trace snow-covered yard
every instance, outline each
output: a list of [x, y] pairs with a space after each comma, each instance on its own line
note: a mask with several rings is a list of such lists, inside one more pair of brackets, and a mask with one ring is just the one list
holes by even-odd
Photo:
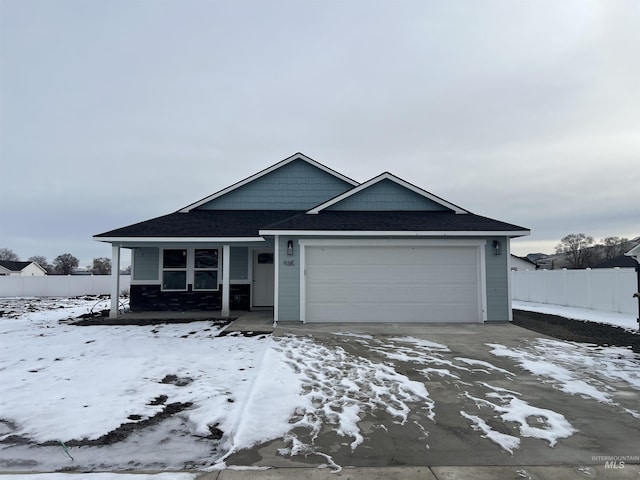
[[[600, 404], [640, 426], [635, 400], [618, 392], [640, 390], [640, 357], [628, 350], [533, 338], [510, 347], [497, 341], [483, 345], [483, 356], [462, 355], [453, 346], [412, 336], [376, 337], [342, 331], [326, 342], [309, 335], [256, 336], [220, 335], [225, 326], [212, 321], [142, 326], [75, 326], [68, 320], [88, 311], [95, 303], [94, 299], [0, 299], [0, 385], [0, 470], [216, 469], [223, 468], [230, 455], [264, 442], [280, 438], [279, 456], [300, 458], [311, 455], [337, 471], [340, 467], [334, 455], [338, 448], [351, 452], [372, 448], [372, 436], [400, 426], [424, 452], [438, 445], [432, 432], [450, 423], [466, 430], [488, 448], [496, 448], [507, 458], [519, 450], [524, 439], [534, 439], [549, 449], [580, 431], [566, 411], [552, 410], [539, 399], [527, 397], [518, 387], [518, 374], [527, 372], [556, 392]], [[322, 438], [334, 438], [336, 448], [326, 448]], [[454, 418], [443, 414], [444, 408], [455, 411]]]
[[627, 330], [631, 333], [638, 333], [637, 315], [633, 314], [604, 311], [583, 308], [563, 306], [551, 304], [513, 300], [512, 305], [514, 309], [536, 312], [546, 314], [556, 315], [572, 319], [605, 324], [623, 328]]

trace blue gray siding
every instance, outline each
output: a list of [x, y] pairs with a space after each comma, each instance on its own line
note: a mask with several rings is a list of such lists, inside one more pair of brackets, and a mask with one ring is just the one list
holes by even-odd
[[230, 280], [248, 280], [248, 247], [230, 247]]
[[[488, 237], [485, 251], [486, 265], [487, 312], [487, 321], [509, 321], [508, 275], [509, 271], [508, 266], [509, 253], [507, 247], [507, 242], [505, 237]], [[494, 255], [493, 243], [494, 239], [500, 241], [502, 245], [502, 251], [501, 255]]]
[[159, 248], [155, 247], [135, 247], [132, 252], [133, 276], [134, 281], [144, 280], [155, 281], [159, 281]]
[[443, 211], [450, 210], [439, 204], [388, 179], [385, 179], [331, 206], [326, 210], [347, 211]]
[[307, 210], [332, 198], [350, 189], [352, 185], [300, 159], [292, 162], [239, 188], [209, 202], [199, 207], [201, 209], [224, 210]]
[[[281, 236], [279, 246], [279, 290], [278, 294], [279, 312], [279, 321], [300, 321], [300, 316], [300, 248], [298, 244], [298, 239], [293, 237]], [[287, 255], [287, 244], [290, 239], [294, 244], [294, 255]]]

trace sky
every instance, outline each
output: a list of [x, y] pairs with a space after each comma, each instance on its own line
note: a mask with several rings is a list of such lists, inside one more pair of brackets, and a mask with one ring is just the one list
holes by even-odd
[[564, 235], [581, 232], [600, 240], [610, 235], [631, 238], [640, 236], [640, 2], [619, 0], [464, 0], [454, 1], [367, 0], [229, 1], [198, 0], [0, 0], [0, 248], [11, 248], [22, 259], [41, 254], [51, 261], [61, 253], [73, 253], [84, 267], [97, 257], [111, 256], [110, 245], [94, 241], [92, 235], [175, 211], [299, 152], [362, 183], [386, 170], [471, 212], [529, 228], [532, 235], [511, 241], [512, 252], [519, 255], [535, 252], [551, 253]]

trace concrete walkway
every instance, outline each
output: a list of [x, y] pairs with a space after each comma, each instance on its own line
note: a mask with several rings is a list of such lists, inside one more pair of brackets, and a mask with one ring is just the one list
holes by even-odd
[[227, 470], [199, 475], [197, 480], [327, 480], [334, 479], [365, 480], [537, 480], [611, 479], [636, 480], [640, 477], [640, 465], [617, 464], [613, 466], [556, 466], [477, 466], [403, 467], [366, 467], [352, 468], [346, 467], [338, 473], [333, 473], [327, 469], [296, 468], [263, 470]]
[[[191, 471], [181, 472], [195, 474], [195, 480], [332, 480], [336, 479], [353, 480], [582, 480], [589, 479], [608, 480], [638, 480], [640, 476], [640, 465], [613, 461], [601, 465], [545, 466], [445, 466], [429, 467], [425, 466], [411, 467], [345, 467], [339, 472], [334, 473], [329, 469], [307, 468], [285, 468], [262, 470], [224, 470], [204, 473]], [[50, 479], [55, 477], [59, 480], [81, 478], [91, 479], [93, 475], [100, 476], [100, 480], [117, 480], [120, 475], [139, 475], [152, 480], [155, 474], [163, 473], [162, 480], [170, 479], [171, 472], [148, 472], [134, 471], [113, 473], [106, 477], [102, 474], [74, 473], [74, 472], [52, 474], [42, 474], [42, 478]], [[37, 480], [41, 476], [33, 473], [8, 473], [0, 472], [0, 479]]]
[[[593, 466], [578, 465], [572, 466], [445, 466], [429, 467], [425, 466], [411, 467], [345, 467], [339, 472], [334, 473], [329, 469], [307, 468], [286, 468], [262, 470], [224, 470], [206, 473], [190, 471], [181, 472], [195, 474], [195, 480], [332, 480], [336, 479], [353, 480], [582, 480], [589, 479], [608, 480], [638, 480], [640, 476], [640, 465], [615, 462]], [[134, 471], [113, 473], [106, 477], [104, 473], [78, 473], [72, 472], [52, 474], [42, 474], [41, 478], [49, 480], [55, 478], [59, 480], [81, 478], [89, 480], [94, 476], [98, 476], [102, 480], [117, 480], [120, 475], [129, 477], [138, 475], [147, 479], [153, 479], [156, 474], [163, 473], [156, 478], [170, 479], [173, 472], [146, 472]], [[0, 479], [38, 480], [40, 474], [28, 473], [0, 473]]]

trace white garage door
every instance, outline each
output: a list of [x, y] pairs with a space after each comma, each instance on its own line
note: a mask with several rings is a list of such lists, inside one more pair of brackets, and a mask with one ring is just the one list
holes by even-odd
[[451, 246], [306, 246], [305, 255], [305, 321], [311, 322], [482, 322], [479, 247]]

